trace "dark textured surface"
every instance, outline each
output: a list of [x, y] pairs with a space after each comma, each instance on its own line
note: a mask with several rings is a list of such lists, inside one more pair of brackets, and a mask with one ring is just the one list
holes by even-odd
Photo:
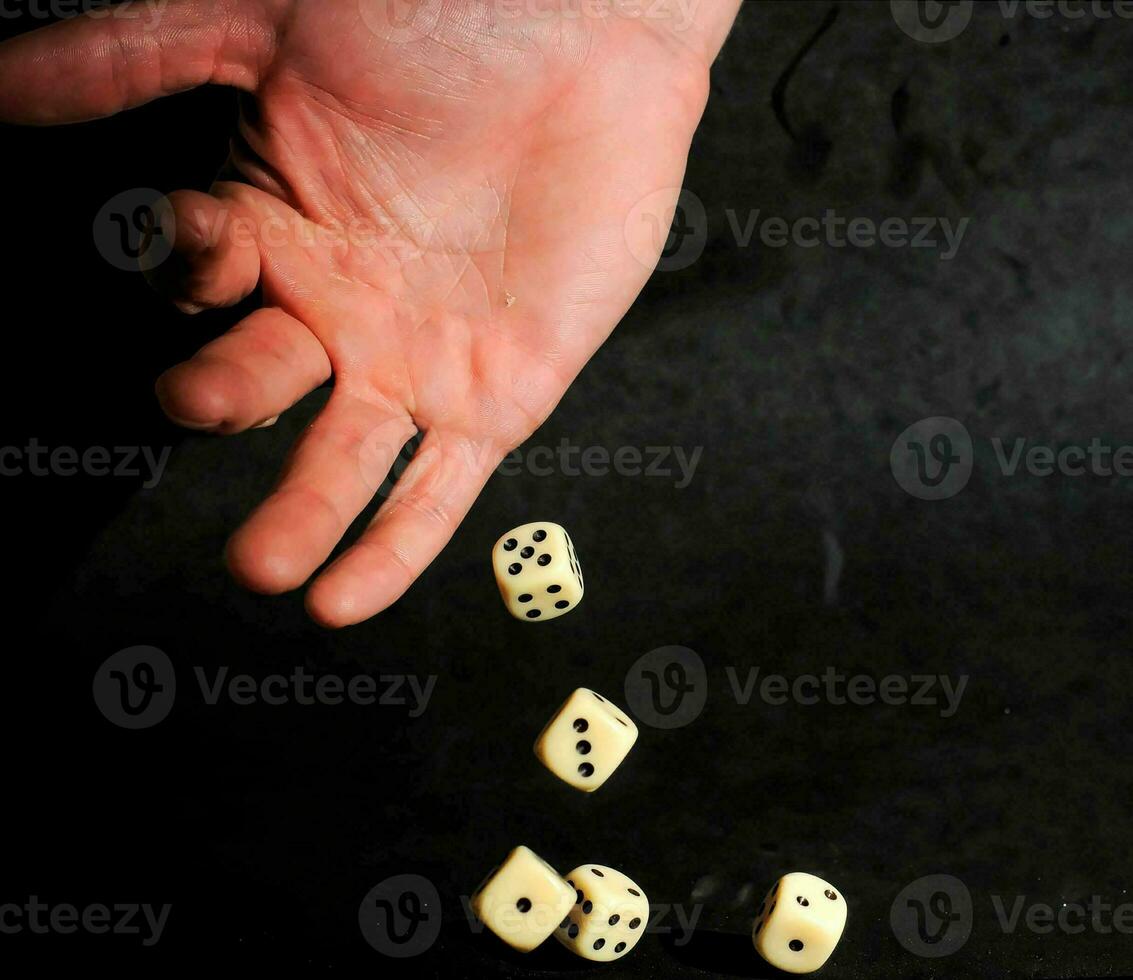
[[[780, 872], [809, 869], [843, 888], [851, 909], [846, 935], [822, 976], [1120, 976], [1133, 970], [1130, 935], [1002, 932], [991, 902], [1129, 902], [1131, 837], [1128, 478], [1001, 475], [989, 439], [1056, 446], [1129, 443], [1130, 177], [1133, 22], [1002, 17], [988, 4], [959, 39], [934, 48], [897, 31], [885, 4], [750, 3], [719, 66], [686, 183], [707, 209], [708, 249], [691, 268], [660, 274], [530, 445], [704, 447], [688, 487], [657, 477], [496, 476], [444, 554], [392, 611], [341, 634], [308, 623], [298, 596], [267, 600], [240, 593], [220, 566], [224, 538], [270, 484], [284, 450], [326, 395], [312, 396], [274, 428], [226, 441], [182, 440], [159, 487], [125, 497], [125, 487], [7, 485], [29, 536], [12, 547], [27, 579], [11, 583], [9, 621], [32, 623], [10, 646], [5, 875], [0, 900], [173, 903], [167, 932], [152, 950], [127, 937], [0, 936], [0, 957], [164, 965], [181, 961], [452, 977], [572, 975], [586, 968], [552, 944], [523, 959], [468, 928], [459, 900], [514, 843], [527, 843], [562, 870], [588, 860], [624, 868], [655, 901], [700, 911], [692, 942], [655, 932], [606, 976], [770, 975], [746, 939], [759, 898]], [[159, 118], [170, 134], [228, 106], [209, 93], [95, 127], [8, 136], [11, 160], [52, 160], [107, 142], [107, 171], [84, 175], [82, 189], [28, 169], [33, 198], [57, 193], [47, 230], [7, 244], [9, 294], [41, 311], [18, 356], [38, 366], [58, 356], [58, 333], [76, 331], [64, 392], [6, 392], [19, 435], [77, 445], [180, 438], [156, 421], [145, 389], [161, 360], [192, 348], [196, 336], [129, 277], [79, 271], [76, 295], [31, 288], [58, 273], [40, 251], [57, 235], [63, 268], [93, 260], [78, 245], [99, 202], [132, 183], [171, 187], [208, 178], [191, 155], [175, 166], [151, 128]], [[644, 652], [673, 643], [696, 649], [707, 666], [708, 703], [688, 728], [643, 731], [624, 769], [593, 797], [557, 784], [530, 754], [532, 738], [571, 687], [586, 684], [624, 704], [626, 671]], [[563, 522], [577, 545], [589, 589], [579, 611], [537, 627], [509, 620], [497, 597], [486, 558], [500, 531], [539, 516]], [[410, 673], [438, 678], [426, 712], [414, 719], [401, 707], [205, 705], [192, 666], [251, 673]], [[929, 706], [741, 705], [731, 693], [726, 669], [770, 672], [968, 676], [968, 687], [954, 716]], [[944, 217], [971, 222], [954, 259], [929, 249], [737, 247], [726, 210], [772, 216]], [[113, 651], [140, 643], [160, 646], [178, 666], [179, 696], [170, 718], [144, 733], [112, 729], [91, 703], [90, 676]], [[357, 928], [358, 902], [381, 879], [404, 872], [427, 876], [441, 893], [446, 926], [428, 954], [399, 964], [370, 949]], [[914, 500], [889, 472], [890, 446], [906, 425], [936, 414], [962, 420], [976, 444], [972, 482], [949, 501]], [[973, 936], [948, 959], [918, 959], [896, 942], [889, 909], [904, 885], [935, 872], [956, 875], [972, 892]], [[794, 142], [771, 110], [776, 81], [831, 8], [838, 14], [790, 79], [782, 105]], [[114, 358], [134, 344], [144, 351], [102, 381], [92, 357]], [[212, 119], [199, 158], [223, 145], [223, 122]], [[34, 595], [61, 583], [44, 614]], [[93, 306], [102, 326], [78, 321]]]

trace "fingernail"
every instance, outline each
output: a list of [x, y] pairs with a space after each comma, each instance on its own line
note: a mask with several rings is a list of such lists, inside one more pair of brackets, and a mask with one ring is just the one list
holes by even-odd
[[212, 432], [216, 431], [221, 427], [221, 423], [214, 422], [210, 423], [197, 422], [183, 419], [172, 416], [168, 416], [173, 423], [179, 426], [190, 430], [204, 432]]
[[273, 426], [278, 420], [279, 416], [276, 415], [261, 422], [253, 426], [252, 429], [264, 429]]

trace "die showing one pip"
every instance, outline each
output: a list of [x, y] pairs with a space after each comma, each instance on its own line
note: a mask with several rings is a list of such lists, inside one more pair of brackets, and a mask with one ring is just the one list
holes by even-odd
[[573, 609], [582, 599], [584, 588], [582, 573], [569, 535], [561, 525], [545, 521], [525, 524], [506, 533], [496, 542], [492, 553], [493, 569], [503, 599], [510, 613], [519, 620], [540, 621], [556, 618]]
[[823, 966], [840, 940], [847, 919], [847, 908], [843, 895], [826, 881], [808, 873], [797, 872], [784, 875], [774, 885], [760, 907], [753, 929], [753, 944], [764, 960], [783, 971], [791, 973], [809, 973]]
[[610, 961], [624, 956], [638, 943], [649, 921], [648, 900], [641, 888], [630, 878], [616, 869], [596, 864], [584, 864], [573, 870], [567, 877], [567, 884], [575, 888], [574, 905], [555, 931], [556, 939], [583, 958], [595, 961]]
[[521, 845], [510, 852], [503, 862], [488, 875], [472, 896], [471, 907], [476, 917], [496, 935], [513, 948], [525, 952], [534, 949], [550, 936], [574, 903], [575, 892], [550, 865], [527, 847]]
[[579, 688], [571, 694], [541, 732], [534, 745], [535, 754], [548, 769], [571, 786], [586, 792], [592, 792], [602, 785], [628, 754], [638, 736], [637, 726], [615, 705], [595, 692], [585, 688]]

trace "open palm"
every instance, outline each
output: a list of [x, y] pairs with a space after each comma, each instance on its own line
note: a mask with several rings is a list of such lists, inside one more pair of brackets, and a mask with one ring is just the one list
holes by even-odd
[[162, 378], [157, 392], [170, 418], [195, 428], [234, 433], [274, 417], [333, 374], [334, 395], [292, 452], [277, 487], [232, 538], [227, 555], [235, 577], [257, 591], [276, 593], [299, 587], [316, 571], [381, 484], [402, 446], [419, 431], [425, 434], [413, 460], [361, 538], [314, 581], [306, 600], [313, 617], [329, 626], [360, 622], [395, 601], [443, 547], [500, 459], [541, 423], [638, 294], [658, 256], [707, 91], [707, 71], [722, 36], [719, 25], [630, 18], [567, 16], [550, 0], [529, 0], [526, 10], [485, 0], [173, 0], [156, 25], [137, 19], [82, 18], [19, 38], [0, 49], [0, 118], [47, 124], [96, 117], [206, 82], [230, 84], [246, 92], [226, 179], [206, 193], [173, 193], [176, 259], [155, 275], [186, 311], [230, 304], [261, 288], [265, 306]]

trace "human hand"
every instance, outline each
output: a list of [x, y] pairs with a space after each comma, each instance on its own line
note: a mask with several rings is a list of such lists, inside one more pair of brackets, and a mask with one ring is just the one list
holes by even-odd
[[539, 426], [639, 293], [665, 241], [641, 214], [630, 220], [643, 198], [671, 218], [693, 133], [704, 108], [709, 67], [738, 8], [738, 0], [702, 2], [683, 27], [679, 0], [641, 2], [652, 17], [568, 15], [559, 0], [420, 0], [409, 22], [387, 17], [399, 0], [171, 0], [156, 22], [88, 14], [0, 45], [0, 119], [47, 125], [99, 117], [204, 83], [230, 84], [245, 93], [228, 169], [240, 178], [170, 195], [176, 230], [174, 259], [155, 276], [186, 312], [234, 304], [261, 286], [264, 306], [158, 381], [159, 400], [169, 417], [194, 429], [234, 434], [277, 415], [334, 374], [333, 397], [294, 447], [277, 486], [229, 541], [228, 561], [235, 578], [258, 592], [277, 593], [298, 588], [319, 568], [383, 481], [399, 451], [418, 430], [425, 433], [416, 455], [360, 539], [317, 577], [307, 593], [307, 609], [320, 624], [340, 626], [365, 620], [398, 598], [445, 545], [499, 461]]

